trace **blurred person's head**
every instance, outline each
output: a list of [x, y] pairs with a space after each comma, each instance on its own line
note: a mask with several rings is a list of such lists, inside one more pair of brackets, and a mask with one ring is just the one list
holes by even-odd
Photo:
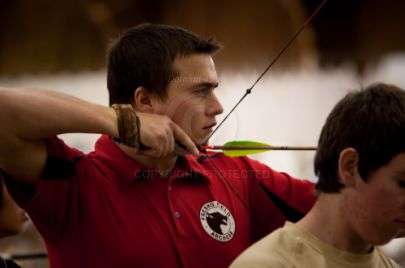
[[12, 235], [15, 235], [23, 231], [24, 226], [24, 222], [28, 219], [25, 213], [25, 211], [20, 208], [11, 197], [4, 183], [3, 178], [0, 172], [0, 238]]
[[364, 181], [368, 180], [371, 174], [379, 168], [387, 164], [397, 155], [405, 152], [405, 91], [395, 86], [381, 84], [374, 84], [362, 90], [349, 93], [341, 100], [337, 103], [332, 111], [329, 115], [323, 128], [319, 139], [318, 148], [315, 159], [315, 172], [319, 179], [316, 187], [318, 191], [329, 193], [339, 192], [344, 186], [340, 181], [338, 169], [339, 161], [339, 157], [342, 151], [347, 148], [352, 148], [356, 150], [359, 159], [358, 164], [358, 170], [359, 174]]
[[356, 237], [361, 239], [369, 244], [378, 245], [386, 243], [398, 234], [401, 229], [405, 229], [405, 91], [395, 86], [383, 84], [374, 84], [364, 89], [349, 93], [340, 101], [336, 105], [328, 117], [320, 135], [315, 161], [315, 171], [319, 178], [316, 187], [320, 194], [338, 198], [342, 206], [342, 219], [353, 232]]

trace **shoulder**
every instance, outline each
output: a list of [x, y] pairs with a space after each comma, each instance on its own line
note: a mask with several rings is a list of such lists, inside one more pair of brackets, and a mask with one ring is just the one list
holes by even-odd
[[59, 156], [67, 158], [72, 158], [76, 156], [80, 156], [84, 155], [84, 153], [75, 148], [71, 147], [65, 143], [62, 139], [57, 136], [52, 136], [45, 139], [45, 143], [48, 155], [55, 156]]
[[278, 229], [257, 242], [250, 247], [245, 251], [232, 263], [231, 268], [246, 267], [281, 267], [279, 268], [289, 267], [289, 260], [293, 257], [294, 251], [294, 239], [288, 232], [285, 227]]
[[378, 247], [376, 247], [376, 252], [378, 257], [379, 267], [382, 266], [380, 267], [394, 268], [398, 268], [403, 267], [397, 263], [387, 255]]
[[47, 159], [44, 167], [43, 174], [43, 179], [47, 180], [55, 178], [69, 178], [76, 174], [76, 163], [80, 160], [82, 160], [85, 154], [78, 150], [68, 145], [61, 139], [56, 136], [45, 138], [45, 142], [47, 151]]

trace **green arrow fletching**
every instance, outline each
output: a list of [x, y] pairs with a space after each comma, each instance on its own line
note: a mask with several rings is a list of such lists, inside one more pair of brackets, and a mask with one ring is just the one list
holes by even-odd
[[[256, 150], [248, 149], [244, 149], [236, 150], [234, 149], [230, 150], [224, 149], [223, 152], [226, 156], [230, 156], [234, 157], [245, 156], [245, 155], [261, 153], [263, 152], [270, 151], [270, 149], [254, 149]], [[268, 146], [270, 145], [264, 143], [253, 141], [231, 141], [224, 144], [224, 147], [230, 146], [234, 147], [243, 146], [247, 147], [250, 146], [252, 147], [257, 146]]]

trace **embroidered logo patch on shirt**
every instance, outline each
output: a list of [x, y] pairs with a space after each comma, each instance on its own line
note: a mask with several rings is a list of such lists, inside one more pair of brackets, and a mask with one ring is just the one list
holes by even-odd
[[235, 233], [235, 222], [233, 217], [231, 213], [227, 207], [220, 203], [216, 201], [211, 201], [203, 205], [200, 210], [200, 219], [202, 226], [208, 235], [215, 239], [219, 241], [224, 242], [230, 241], [233, 237]]

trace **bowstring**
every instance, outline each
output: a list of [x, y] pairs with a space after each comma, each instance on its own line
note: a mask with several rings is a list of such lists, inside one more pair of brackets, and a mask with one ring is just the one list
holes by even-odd
[[252, 86], [247, 89], [246, 90], [244, 94], [241, 98], [234, 106], [230, 111], [220, 123], [208, 137], [205, 142], [204, 144], [207, 144], [209, 140], [216, 132], [228, 118], [244, 99], [251, 93], [253, 89], [256, 85], [272, 67], [284, 53], [296, 39], [312, 20], [323, 6], [326, 2], [328, 0], [323, 0], [323, 1], [316, 9], [308, 18], [305, 22], [295, 33], [284, 46], [274, 58], [268, 65], [265, 69], [259, 76], [252, 85]]
[[[284, 46], [255, 81], [250, 88], [249, 87], [241, 98], [234, 106], [230, 111], [220, 123], [208, 137], [204, 143], [204, 144], [208, 144], [209, 139], [211, 138], [233, 112], [239, 105], [252, 91], [255, 86], [278, 60], [296, 39], [312, 20], [327, 1], [328, 0], [323, 0], [319, 6], [315, 10], [308, 18], [305, 22], [295, 33]], [[227, 178], [210, 157], [208, 156], [207, 158], [214, 167], [221, 177], [231, 189], [234, 194], [240, 201], [247, 210], [250, 211], [249, 207], [247, 205], [233, 186]]]

